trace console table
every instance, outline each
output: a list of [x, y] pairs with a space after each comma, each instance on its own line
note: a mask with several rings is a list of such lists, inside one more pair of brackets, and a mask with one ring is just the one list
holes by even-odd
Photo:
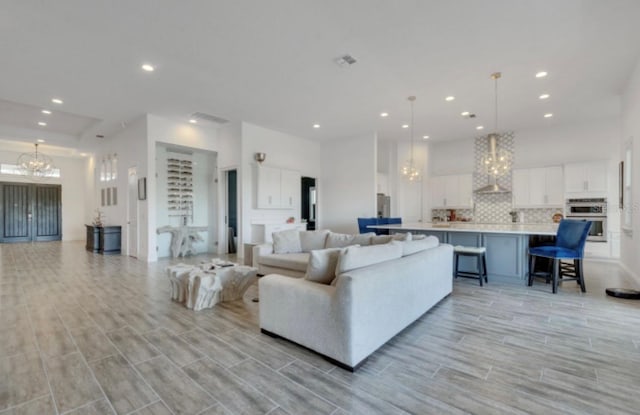
[[86, 225], [86, 250], [96, 253], [107, 255], [121, 253], [121, 226], [100, 226]]

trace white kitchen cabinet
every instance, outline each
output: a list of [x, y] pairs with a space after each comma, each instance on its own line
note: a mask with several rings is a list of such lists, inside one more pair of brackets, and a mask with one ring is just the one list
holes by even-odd
[[301, 176], [299, 172], [271, 167], [257, 166], [257, 191], [256, 204], [258, 209], [294, 209], [296, 205], [296, 201], [299, 197], [301, 190], [300, 184]]
[[296, 199], [300, 197], [301, 191], [301, 176], [299, 172], [288, 170], [281, 170], [281, 195], [280, 202], [281, 208], [292, 209], [294, 208]]
[[512, 177], [513, 185], [513, 207], [518, 208], [547, 207], [562, 207], [564, 203], [563, 182], [563, 174], [562, 167], [558, 166], [550, 167], [524, 169], [514, 169]]
[[587, 196], [606, 196], [607, 190], [607, 161], [594, 161], [592, 162], [570, 163], [565, 165], [564, 169], [565, 185], [565, 192], [568, 194]]
[[430, 179], [430, 184], [432, 208], [437, 209], [447, 208], [452, 209], [472, 208], [473, 204], [472, 193], [472, 174], [461, 174], [459, 175], [452, 175], [436, 176]]

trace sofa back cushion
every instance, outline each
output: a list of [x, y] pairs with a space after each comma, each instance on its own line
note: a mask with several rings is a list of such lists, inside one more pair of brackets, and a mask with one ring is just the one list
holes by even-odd
[[406, 256], [422, 251], [436, 247], [439, 245], [439, 241], [437, 237], [433, 236], [428, 236], [421, 239], [406, 241], [401, 242], [402, 250], [402, 256]]
[[392, 240], [401, 241], [408, 241], [412, 240], [412, 234], [409, 232], [405, 233], [398, 233], [391, 235], [377, 235], [372, 237], [371, 243], [375, 245], [376, 244], [385, 244], [391, 242]]
[[340, 248], [349, 246], [357, 244], [360, 245], [370, 245], [371, 239], [375, 234], [374, 232], [363, 234], [345, 234], [330, 232], [327, 236], [325, 248]]
[[330, 284], [335, 276], [335, 272], [339, 256], [341, 252], [344, 248], [329, 248], [325, 249], [315, 250], [310, 251], [305, 277], [305, 279], [322, 284]]
[[327, 237], [330, 231], [326, 230], [317, 230], [315, 231], [301, 231], [299, 235], [301, 247], [302, 252], [309, 252], [313, 250], [324, 249]]
[[359, 246], [349, 246], [340, 253], [335, 273], [336, 276], [345, 272], [390, 260], [400, 258], [402, 255], [403, 250], [401, 242], [393, 241], [389, 243], [381, 245]]
[[298, 253], [302, 252], [301, 245], [300, 236], [300, 232], [297, 230], [287, 230], [285, 231], [275, 232], [272, 234], [273, 242], [273, 249], [275, 254]]

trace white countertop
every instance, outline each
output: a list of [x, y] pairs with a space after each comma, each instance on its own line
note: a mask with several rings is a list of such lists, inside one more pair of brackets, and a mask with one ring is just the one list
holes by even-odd
[[368, 228], [381, 229], [386, 229], [400, 231], [432, 231], [455, 232], [495, 233], [506, 234], [539, 235], [556, 235], [558, 224], [548, 224], [492, 223], [458, 222], [443, 223], [418, 222], [414, 223], [409, 223], [393, 225], [374, 225], [368, 226]]

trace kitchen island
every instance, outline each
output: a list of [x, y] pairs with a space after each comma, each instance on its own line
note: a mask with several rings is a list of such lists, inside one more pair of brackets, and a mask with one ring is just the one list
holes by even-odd
[[[556, 234], [558, 225], [553, 223], [545, 224], [521, 224], [517, 223], [501, 224], [494, 224], [467, 222], [457, 222], [437, 223], [423, 222], [392, 225], [374, 225], [368, 227], [374, 229], [385, 229], [392, 233], [402, 233], [423, 234], [436, 236], [443, 243], [458, 245], [480, 247], [486, 247], [486, 255], [489, 284], [492, 280], [496, 281], [518, 283], [526, 283], [528, 272], [528, 250], [531, 239], [544, 239], [551, 240]], [[469, 257], [460, 257], [460, 271], [475, 271], [477, 267], [475, 258]]]

